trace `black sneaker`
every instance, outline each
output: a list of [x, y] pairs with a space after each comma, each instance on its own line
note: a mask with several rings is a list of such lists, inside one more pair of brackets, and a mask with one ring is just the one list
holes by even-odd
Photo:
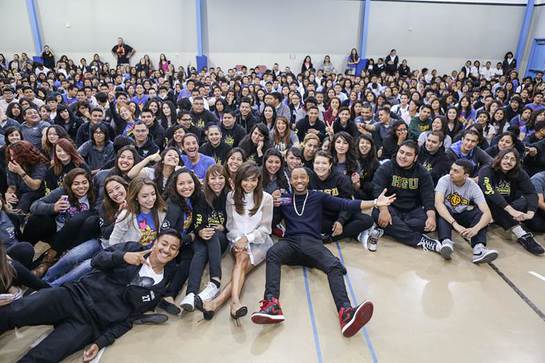
[[164, 314], [156, 313], [152, 313], [148, 314], [144, 314], [137, 318], [133, 320], [133, 324], [138, 325], [155, 325], [162, 324], [168, 321], [168, 316]]
[[355, 335], [371, 318], [373, 314], [374, 307], [372, 301], [365, 301], [354, 308], [342, 308], [339, 312], [339, 319], [343, 336], [347, 337], [351, 337]]
[[162, 309], [163, 310], [172, 315], [178, 316], [181, 312], [181, 309], [177, 306], [163, 299], [162, 298], [158, 304], [158, 308]]
[[536, 241], [531, 233], [528, 233], [523, 236], [517, 239], [517, 242], [521, 244], [526, 250], [535, 255], [540, 255], [544, 253], [545, 251], [543, 247]]

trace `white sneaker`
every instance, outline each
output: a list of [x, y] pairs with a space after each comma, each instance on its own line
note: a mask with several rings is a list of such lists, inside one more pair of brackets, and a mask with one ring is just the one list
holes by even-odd
[[365, 246], [367, 245], [367, 241], [369, 236], [369, 232], [372, 227], [370, 228], [365, 230], [359, 233], [357, 237], [357, 240]]
[[181, 302], [180, 304], [181, 308], [185, 311], [190, 312], [194, 311], [195, 299], [195, 295], [192, 293], [188, 293]]
[[486, 263], [494, 261], [498, 256], [498, 252], [496, 250], [488, 249], [482, 244], [480, 243], [476, 245], [475, 245], [473, 249], [473, 260], [472, 258], [473, 263], [479, 264], [482, 263]]
[[201, 299], [203, 302], [212, 300], [213, 299], [217, 296], [220, 290], [213, 282], [209, 281], [207, 285], [198, 295]]
[[384, 230], [380, 228], [375, 225], [374, 225], [370, 228], [367, 243], [367, 247], [369, 251], [374, 252], [376, 251], [379, 239], [384, 234]]
[[454, 249], [454, 243], [452, 240], [448, 239], [444, 239], [441, 243], [442, 245], [440, 249], [440, 252], [443, 258], [447, 260], [450, 260]]

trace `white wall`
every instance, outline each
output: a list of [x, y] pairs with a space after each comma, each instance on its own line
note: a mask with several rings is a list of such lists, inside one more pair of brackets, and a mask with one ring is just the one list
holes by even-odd
[[14, 53], [26, 52], [30, 55], [34, 54], [34, 47], [31, 29], [25, 1], [19, 0], [0, 0], [0, 22], [2, 29], [0, 32], [0, 53], [3, 53], [7, 59], [11, 59]]
[[[343, 69], [347, 53], [354, 47], [359, 48], [361, 30], [360, 25], [363, 2], [355, 0], [252, 0], [204, 0], [205, 15], [204, 52], [209, 56], [209, 65], [232, 66], [238, 64], [250, 65], [279, 63], [298, 71], [305, 55], [310, 54], [315, 64], [319, 64], [325, 54], [330, 54], [339, 71]], [[525, 6], [478, 5], [395, 2], [387, 1], [372, 1], [371, 7], [367, 55], [374, 58], [385, 56], [391, 48], [396, 48], [401, 58], [407, 58], [412, 68], [431, 67], [443, 72], [459, 68], [467, 59], [500, 60], [507, 50], [515, 51]], [[196, 49], [195, 0], [38, 0], [37, 4], [42, 27], [43, 42], [50, 45], [58, 55], [66, 54], [75, 59], [83, 56], [89, 58], [94, 51], [109, 60], [113, 60], [110, 50], [119, 35], [137, 50], [133, 63], [147, 53], [155, 63], [162, 51], [178, 65], [195, 64]], [[8, 31], [0, 32], [0, 52], [31, 51], [33, 47], [26, 5], [23, 0], [0, 0], [0, 22]], [[507, 4], [525, 3], [525, 0], [499, 0]]]

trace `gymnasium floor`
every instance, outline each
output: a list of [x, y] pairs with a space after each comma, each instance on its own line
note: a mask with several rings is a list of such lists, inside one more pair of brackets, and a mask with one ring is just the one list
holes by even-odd
[[[326, 276], [322, 272], [284, 266], [280, 300], [287, 320], [279, 326], [256, 326], [246, 317], [239, 328], [230, 321], [227, 307], [222, 309], [211, 322], [203, 321], [199, 312], [184, 315], [182, 319], [172, 318], [163, 326], [138, 326], [105, 350], [99, 362], [211, 362], [429, 362], [515, 362], [520, 363], [545, 362], [545, 268], [545, 258], [530, 255], [512, 240], [511, 236], [497, 228], [489, 230], [489, 247], [499, 249], [500, 256], [494, 263], [500, 275], [489, 265], [478, 266], [471, 263], [471, 248], [457, 239], [453, 261], [445, 261], [437, 254], [406, 247], [382, 237], [376, 253], [371, 253], [354, 241], [328, 245], [335, 255], [343, 258], [348, 271], [347, 280], [350, 299], [359, 301], [367, 297], [375, 302], [375, 315], [363, 332], [350, 339], [342, 338], [333, 302], [329, 292]], [[26, 347], [48, 331], [48, 327], [34, 327], [4, 334], [0, 339], [0, 363], [13, 362], [25, 352]], [[264, 288], [264, 265], [249, 276], [242, 299], [252, 312], [256, 309]], [[225, 257], [225, 278], [229, 276], [231, 266], [230, 257]], [[69, 358], [67, 362], [81, 362], [81, 352]], [[507, 284], [500, 274], [511, 281], [515, 288]], [[514, 291], [518, 288], [529, 304]], [[543, 243], [543, 236], [538, 236], [539, 241]]]

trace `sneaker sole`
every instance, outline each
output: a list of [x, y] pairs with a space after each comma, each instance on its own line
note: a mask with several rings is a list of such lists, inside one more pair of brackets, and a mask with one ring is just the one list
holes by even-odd
[[498, 256], [498, 253], [494, 251], [489, 251], [489, 252], [485, 254], [477, 259], [473, 259], [473, 263], [478, 264], [491, 262], [495, 260]]
[[344, 337], [351, 337], [355, 335], [364, 325], [368, 323], [371, 318], [373, 314], [374, 308], [372, 301], [365, 301], [364, 303], [360, 304], [355, 313], [353, 317], [342, 329], [342, 333]]
[[168, 321], [168, 316], [161, 314], [157, 314], [159, 315], [155, 315], [147, 317], [145, 316], [137, 319], [133, 321], [133, 324], [138, 325], [157, 325], [162, 324]]
[[274, 324], [282, 322], [286, 319], [283, 315], [271, 315], [259, 313], [253, 313], [251, 317], [252, 322], [256, 324]]
[[449, 246], [442, 246], [441, 250], [440, 248], [440, 253], [442, 257], [446, 260], [450, 260], [452, 258], [453, 248]]

